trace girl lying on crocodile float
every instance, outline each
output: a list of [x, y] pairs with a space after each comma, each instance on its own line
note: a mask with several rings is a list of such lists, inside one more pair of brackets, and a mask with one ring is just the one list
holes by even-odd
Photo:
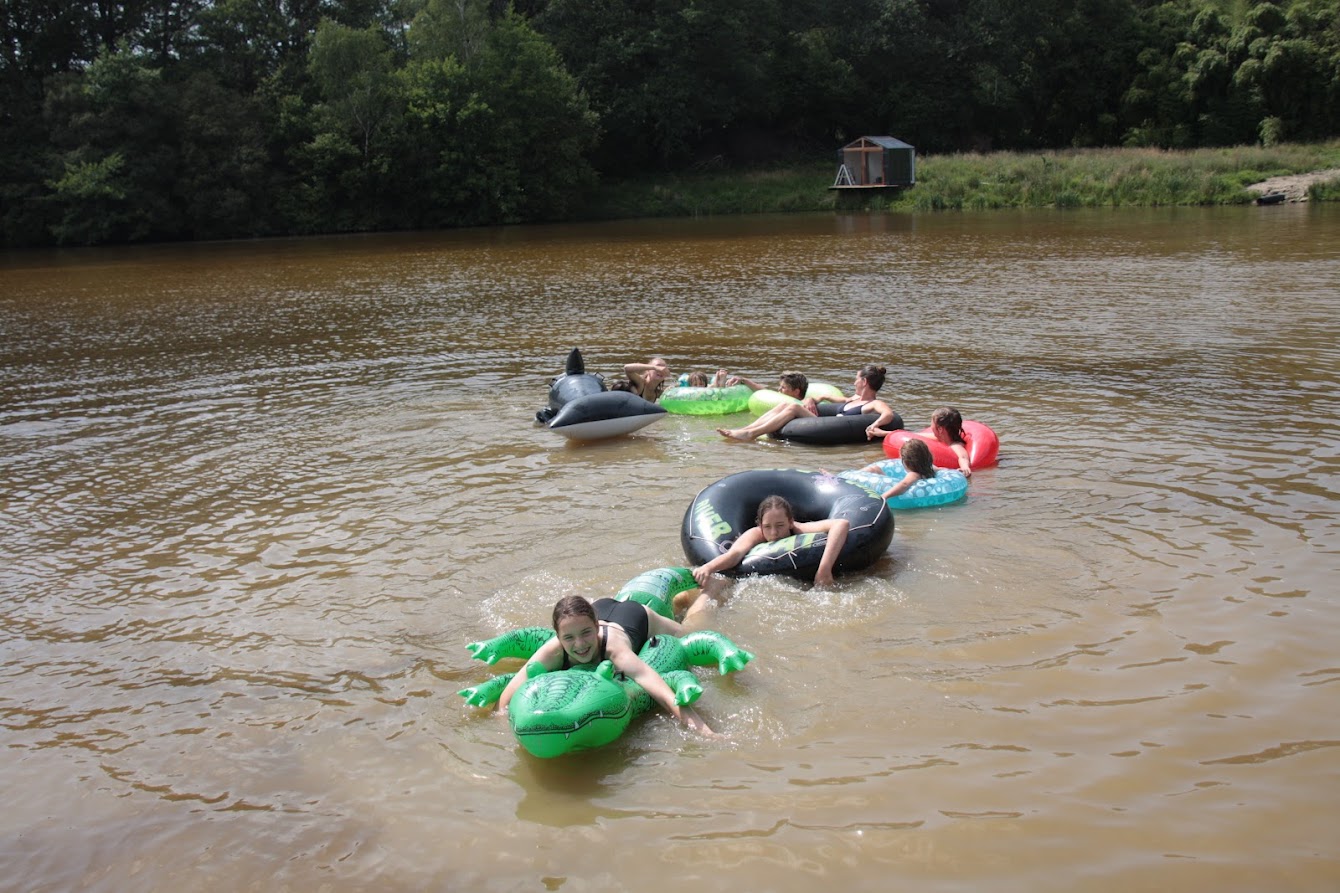
[[669, 685], [637, 655], [649, 638], [659, 635], [682, 636], [688, 631], [679, 623], [661, 616], [640, 603], [603, 598], [593, 604], [582, 596], [572, 595], [559, 599], [553, 610], [553, 625], [556, 635], [543, 644], [513, 678], [499, 698], [498, 709], [505, 712], [513, 696], [530, 675], [530, 664], [541, 664], [546, 671], [595, 668], [604, 660], [612, 661], [615, 670], [638, 684], [663, 708], [691, 730], [708, 737], [717, 736], [690, 705], [681, 706]]
[[[706, 630], [691, 631], [672, 619], [674, 596], [700, 588], [688, 567], [651, 570], [633, 579], [612, 599], [600, 599], [594, 605], [578, 595], [562, 598], [553, 610], [554, 630], [532, 626], [467, 646], [474, 657], [492, 664], [505, 657], [527, 660], [521, 671], [498, 676], [460, 692], [470, 705], [482, 708], [498, 704], [524, 749], [544, 758], [605, 745], [619, 736], [634, 717], [659, 704], [689, 728], [704, 736], [718, 737], [690, 706], [703, 692], [690, 666], [716, 666], [723, 675], [744, 668], [754, 657], [721, 634]], [[703, 590], [685, 614], [685, 622], [720, 599], [718, 594]]]

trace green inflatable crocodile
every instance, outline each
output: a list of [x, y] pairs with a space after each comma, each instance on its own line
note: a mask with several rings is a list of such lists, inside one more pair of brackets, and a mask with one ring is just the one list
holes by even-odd
[[[514, 695], [507, 710], [514, 734], [526, 750], [541, 759], [602, 746], [621, 736], [631, 720], [655, 705], [650, 695], [634, 682], [615, 673], [612, 662], [604, 661], [593, 670], [575, 669], [546, 672], [542, 666], [531, 664], [526, 682]], [[680, 705], [691, 705], [703, 692], [689, 666], [716, 666], [723, 675], [744, 668], [754, 657], [721, 634], [709, 631], [697, 631], [678, 637], [663, 635], [648, 639], [638, 656], [666, 681]], [[666, 568], [640, 575], [622, 589], [615, 599], [637, 601], [668, 617], [675, 594], [697, 586], [687, 568]], [[466, 646], [474, 657], [492, 664], [504, 658], [528, 660], [555, 632], [545, 627], [527, 627]], [[514, 675], [509, 672], [458, 692], [472, 706], [486, 707], [495, 704]]]

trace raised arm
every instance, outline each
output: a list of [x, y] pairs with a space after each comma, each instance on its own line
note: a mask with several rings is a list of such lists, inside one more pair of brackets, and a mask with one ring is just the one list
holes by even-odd
[[641, 386], [647, 383], [654, 384], [664, 380], [668, 375], [668, 369], [658, 364], [646, 363], [629, 363], [624, 366], [625, 375], [632, 381]]

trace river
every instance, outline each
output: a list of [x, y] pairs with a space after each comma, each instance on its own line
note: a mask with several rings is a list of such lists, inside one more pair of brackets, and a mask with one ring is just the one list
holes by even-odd
[[[924, 891], [1335, 890], [1340, 887], [1340, 738], [1337, 571], [1340, 536], [1340, 206], [1253, 207], [920, 215], [795, 215], [37, 252], [0, 255], [0, 628], [4, 891], [707, 890], [911, 889]], [[545, 620], [561, 594], [609, 595], [642, 570], [682, 563], [680, 519], [697, 490], [732, 472], [756, 468], [853, 468], [882, 457], [878, 446], [812, 447], [722, 440], [717, 419], [670, 415], [630, 437], [575, 445], [532, 422], [572, 346], [602, 373], [660, 353], [676, 371], [726, 369], [770, 382], [786, 368], [847, 388], [862, 363], [888, 366], [884, 396], [915, 429], [946, 403], [1000, 434], [1000, 464], [975, 474], [965, 504], [899, 513], [889, 553], [827, 591], [775, 576], [742, 580], [709, 624], [758, 655], [739, 675], [701, 671], [700, 711], [727, 739], [697, 739], [660, 714], [641, 718], [613, 746], [546, 762], [521, 752], [503, 720], [466, 706], [455, 692], [498, 671], [471, 659], [465, 643]]]

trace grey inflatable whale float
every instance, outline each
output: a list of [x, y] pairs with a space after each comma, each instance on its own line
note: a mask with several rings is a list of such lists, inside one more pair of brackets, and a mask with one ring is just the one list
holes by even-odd
[[536, 421], [571, 439], [594, 440], [624, 435], [640, 429], [660, 419], [667, 412], [664, 408], [630, 392], [605, 390], [604, 378], [587, 372], [579, 349], [575, 348], [568, 355], [564, 373], [551, 381], [547, 407], [536, 412]]

